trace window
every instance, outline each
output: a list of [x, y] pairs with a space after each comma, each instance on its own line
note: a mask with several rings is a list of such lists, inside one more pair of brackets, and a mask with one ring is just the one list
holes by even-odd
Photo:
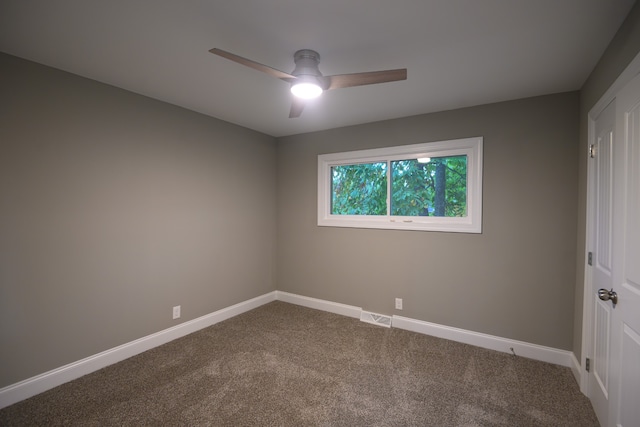
[[482, 137], [322, 155], [318, 156], [318, 226], [324, 226], [480, 233], [482, 217]]

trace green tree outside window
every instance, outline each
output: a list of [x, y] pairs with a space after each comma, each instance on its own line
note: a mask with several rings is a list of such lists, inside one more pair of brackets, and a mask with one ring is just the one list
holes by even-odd
[[332, 188], [331, 211], [332, 215], [387, 215], [387, 170], [390, 166], [391, 184], [391, 216], [409, 216], [462, 217], [467, 216], [467, 155], [460, 156], [436, 157], [422, 162], [416, 159], [334, 166], [331, 168], [332, 178]]

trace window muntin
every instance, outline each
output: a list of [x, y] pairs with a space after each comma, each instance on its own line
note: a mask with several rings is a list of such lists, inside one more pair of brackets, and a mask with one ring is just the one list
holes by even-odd
[[318, 225], [323, 226], [396, 229], [480, 233], [482, 218], [482, 137], [385, 148], [319, 155], [318, 160]]

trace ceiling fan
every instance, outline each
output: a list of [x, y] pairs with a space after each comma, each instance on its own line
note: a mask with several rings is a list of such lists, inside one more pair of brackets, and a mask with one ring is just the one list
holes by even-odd
[[291, 84], [292, 102], [289, 118], [296, 118], [300, 116], [305, 106], [305, 99], [310, 99], [319, 96], [323, 91], [342, 88], [403, 80], [407, 79], [407, 69], [399, 69], [336, 75], [323, 76], [318, 67], [321, 58], [318, 53], [309, 49], [298, 50], [294, 55], [295, 68], [291, 73], [287, 73], [214, 47], [210, 52], [230, 60], [265, 73]]

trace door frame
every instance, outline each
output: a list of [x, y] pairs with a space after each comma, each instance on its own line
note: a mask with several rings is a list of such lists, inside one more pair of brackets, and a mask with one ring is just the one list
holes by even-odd
[[592, 270], [588, 262], [588, 253], [593, 251], [595, 223], [594, 224], [595, 190], [594, 163], [588, 160], [588, 147], [595, 144], [595, 122], [601, 112], [616, 98], [618, 94], [636, 75], [640, 74], [640, 51], [588, 113], [588, 143], [585, 151], [579, 154], [587, 157], [587, 189], [586, 212], [585, 246], [583, 255], [584, 265], [583, 300], [582, 339], [579, 382], [581, 392], [589, 397], [589, 386], [590, 376], [585, 367], [586, 358], [593, 358], [593, 307], [595, 295], [591, 294], [590, 290], [592, 285]]

